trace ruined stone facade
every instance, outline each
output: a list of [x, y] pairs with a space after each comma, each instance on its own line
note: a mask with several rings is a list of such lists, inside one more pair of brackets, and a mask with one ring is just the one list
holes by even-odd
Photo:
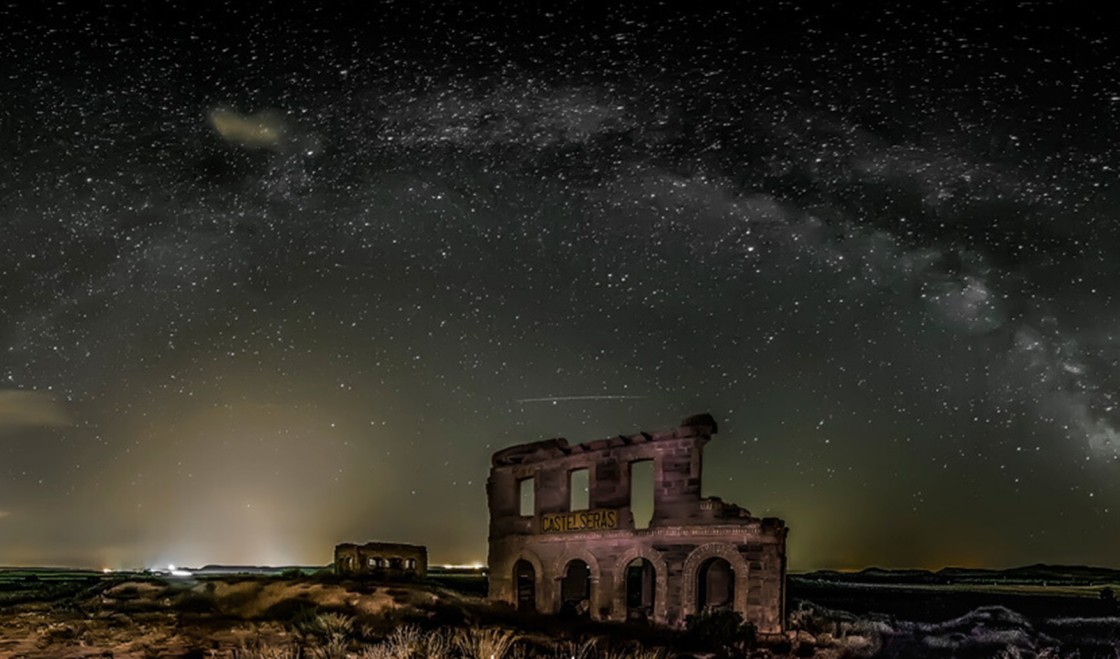
[[367, 576], [390, 580], [409, 578], [424, 578], [427, 572], [427, 549], [423, 546], [394, 543], [371, 542], [363, 545], [348, 543], [337, 545], [334, 554], [334, 566], [336, 574], [356, 576]]
[[[675, 626], [683, 625], [687, 616], [706, 610], [734, 609], [764, 634], [779, 633], [784, 629], [787, 526], [778, 518], [755, 518], [739, 506], [701, 495], [702, 451], [718, 427], [710, 414], [687, 418], [677, 429], [617, 437], [573, 445], [561, 438], [510, 447], [494, 454], [487, 487], [489, 503], [489, 598], [531, 611], [583, 615], [598, 620], [640, 620]], [[645, 528], [635, 522], [631, 477], [640, 463], [652, 462], [652, 517]], [[577, 491], [587, 482], [586, 494], [572, 490], [578, 476]]]

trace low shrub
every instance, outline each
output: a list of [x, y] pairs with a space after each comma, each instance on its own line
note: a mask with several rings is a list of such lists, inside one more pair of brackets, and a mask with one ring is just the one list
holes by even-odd
[[741, 613], [731, 610], [720, 610], [718, 611], [706, 611], [686, 618], [686, 638], [689, 643], [699, 648], [721, 653], [740, 652], [755, 646], [757, 636], [756, 627], [750, 622], [743, 623]]
[[314, 617], [318, 612], [318, 607], [304, 597], [295, 597], [281, 600], [269, 606], [262, 614], [263, 619], [278, 621], [290, 627], [296, 626], [303, 620]]
[[172, 601], [171, 608], [182, 613], [214, 613], [216, 609], [214, 597], [210, 594], [192, 591], [187, 591], [175, 597]]

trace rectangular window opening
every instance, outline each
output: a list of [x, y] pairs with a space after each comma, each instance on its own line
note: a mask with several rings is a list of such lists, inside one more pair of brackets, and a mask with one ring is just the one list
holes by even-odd
[[569, 511], [589, 510], [590, 506], [590, 494], [589, 490], [590, 482], [588, 468], [574, 470], [569, 472], [570, 504]]
[[518, 484], [520, 497], [519, 512], [520, 516], [531, 516], [535, 515], [535, 478], [529, 477], [520, 480]]
[[655, 485], [654, 460], [643, 460], [630, 463], [630, 505], [635, 529], [644, 529], [648, 528], [652, 519], [654, 510], [654, 489]]

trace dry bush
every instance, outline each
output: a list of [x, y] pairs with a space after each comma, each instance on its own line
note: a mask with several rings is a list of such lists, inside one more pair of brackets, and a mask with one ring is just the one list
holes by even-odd
[[667, 659], [667, 655], [665, 651], [661, 649], [634, 648], [625, 650], [613, 650], [600, 653], [599, 659]]
[[303, 654], [298, 646], [294, 645], [276, 646], [266, 646], [258, 644], [257, 645], [249, 646], [244, 645], [233, 649], [230, 655], [230, 659], [304, 659]]
[[455, 644], [464, 659], [505, 659], [513, 648], [518, 639], [518, 635], [511, 630], [499, 628], [467, 628], [458, 630], [455, 636]]
[[336, 612], [316, 612], [315, 614], [298, 621], [295, 626], [298, 631], [305, 635], [320, 637], [329, 640], [336, 638], [346, 640], [354, 633], [354, 620], [349, 616]]
[[452, 659], [453, 655], [454, 641], [452, 632], [449, 630], [439, 630], [441, 631], [429, 634], [426, 638], [425, 659]]
[[358, 655], [358, 659], [409, 659], [408, 657], [396, 654], [392, 648], [385, 644], [378, 644], [371, 647], [366, 648]]
[[589, 638], [581, 641], [566, 641], [560, 644], [554, 651], [559, 658], [566, 659], [591, 659], [596, 656], [595, 652], [597, 644], [597, 640], [593, 638]]
[[316, 627], [321, 630], [322, 634], [330, 638], [344, 638], [350, 636], [353, 631], [353, 619], [343, 614], [334, 612], [320, 613], [316, 618]]
[[65, 643], [74, 642], [83, 635], [86, 630], [77, 624], [62, 622], [50, 622], [46, 627], [41, 629], [40, 632], [44, 640], [50, 643]]
[[347, 641], [345, 637], [337, 635], [332, 635], [320, 646], [314, 648], [312, 656], [316, 659], [346, 659], [350, 656], [347, 651]]
[[528, 659], [532, 657], [551, 657], [558, 659], [669, 659], [664, 650], [643, 648], [638, 644], [608, 649], [600, 647], [600, 639], [590, 638], [574, 641], [559, 641], [547, 649], [532, 651], [519, 642], [521, 637], [513, 630], [500, 628], [465, 628], [425, 631], [414, 625], [404, 625], [396, 629], [381, 642], [365, 648], [355, 659]]
[[396, 628], [392, 632], [381, 645], [388, 652], [388, 656], [404, 659], [423, 658], [426, 642], [420, 629], [413, 625], [404, 625]]
[[453, 634], [447, 630], [426, 632], [414, 625], [403, 625], [398, 627], [383, 641], [367, 649], [360, 655], [361, 659], [453, 659], [456, 655], [452, 653], [455, 646]]

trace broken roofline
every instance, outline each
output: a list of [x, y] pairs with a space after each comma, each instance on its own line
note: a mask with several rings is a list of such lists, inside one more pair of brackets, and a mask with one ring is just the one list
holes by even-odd
[[528, 464], [542, 462], [582, 453], [600, 451], [612, 448], [649, 443], [687, 439], [697, 439], [705, 441], [718, 432], [717, 421], [709, 414], [705, 413], [687, 417], [676, 429], [653, 432], [643, 432], [630, 436], [620, 435], [615, 437], [571, 445], [563, 438], [550, 439], [513, 446], [497, 452], [493, 455], [492, 466], [496, 467]]
[[417, 551], [426, 553], [426, 546], [401, 543], [371, 541], [364, 543], [341, 543], [336, 546], [336, 550], [353, 548], [366, 549], [394, 550]]

